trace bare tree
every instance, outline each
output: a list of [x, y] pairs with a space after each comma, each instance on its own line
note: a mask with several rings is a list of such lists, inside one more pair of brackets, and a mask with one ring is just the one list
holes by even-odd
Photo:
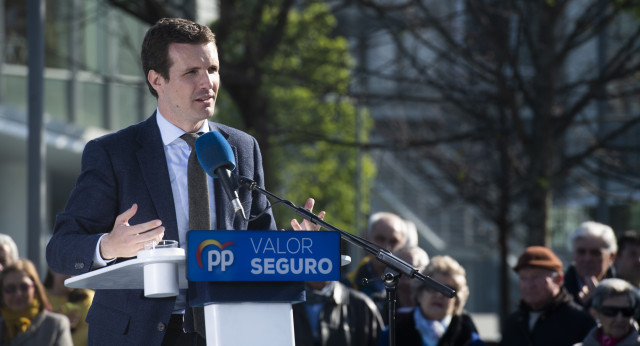
[[[385, 59], [358, 66], [355, 76], [366, 80], [369, 86], [376, 84], [392, 86], [378, 92], [371, 88], [360, 88], [353, 93], [354, 98], [368, 101], [368, 105], [386, 120], [378, 126], [384, 142], [361, 144], [363, 148], [401, 149], [413, 158], [413, 168], [427, 179], [444, 199], [461, 199], [481, 212], [498, 229], [501, 264], [501, 296], [503, 317], [509, 311], [508, 268], [509, 241], [550, 245], [549, 213], [555, 197], [570, 198], [578, 186], [587, 187], [594, 196], [610, 197], [614, 192], [603, 188], [602, 180], [626, 192], [638, 189], [638, 163], [632, 160], [638, 150], [637, 142], [626, 142], [638, 129], [637, 81], [640, 23], [624, 10], [625, 1], [612, 2], [596, 0], [518, 1], [486, 0], [430, 1], [409, 0], [398, 2], [365, 0], [343, 1], [331, 1], [337, 10], [357, 9], [366, 21], [357, 34], [370, 42], [384, 42], [386, 47], [372, 47]], [[264, 78], [261, 62], [272, 54], [283, 37], [288, 13], [293, 7], [293, 0], [274, 1], [267, 6], [263, 1], [241, 2], [220, 0], [221, 17], [215, 28], [219, 46], [226, 48], [221, 58], [225, 88], [240, 107], [245, 128], [253, 132], [261, 143], [265, 156], [269, 155], [269, 134], [273, 131], [268, 97], [260, 91]], [[150, 23], [175, 11], [159, 0], [129, 2], [109, 0], [114, 4]], [[403, 118], [390, 113], [391, 109], [409, 114]], [[239, 46], [234, 35], [240, 32], [245, 35]], [[520, 235], [514, 231], [520, 227], [525, 230]], [[268, 12], [270, 21], [262, 20]]]
[[[393, 85], [382, 92], [359, 91], [358, 98], [372, 100], [373, 108], [391, 102], [378, 116], [384, 119], [385, 142], [394, 144], [388, 149], [400, 148], [411, 154], [414, 169], [433, 183], [433, 189], [445, 199], [460, 198], [494, 223], [498, 231], [501, 256], [501, 292], [503, 317], [509, 310], [507, 255], [511, 239], [527, 245], [550, 245], [550, 211], [555, 195], [570, 198], [578, 186], [589, 187], [592, 195], [612, 197], [613, 189], [602, 189], [602, 181], [624, 193], [639, 190], [638, 165], [633, 159], [638, 152], [638, 141], [628, 142], [638, 130], [637, 76], [639, 70], [640, 22], [624, 10], [625, 3], [594, 0], [520, 1], [465, 0], [448, 2], [407, 0], [402, 2], [358, 0], [356, 6], [370, 27], [368, 40], [380, 42], [395, 52], [386, 62], [372, 62], [359, 68], [361, 78], [375, 79], [368, 84]], [[394, 114], [383, 114], [389, 108], [411, 115], [400, 119]], [[519, 236], [513, 232], [517, 225], [525, 230]], [[372, 51], [382, 52], [382, 48], [372, 46]]]

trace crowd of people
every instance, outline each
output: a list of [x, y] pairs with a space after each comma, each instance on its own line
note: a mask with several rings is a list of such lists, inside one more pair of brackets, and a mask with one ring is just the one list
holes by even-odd
[[[640, 339], [638, 335], [640, 266], [640, 232], [633, 230], [625, 231], [617, 239], [612, 227], [588, 220], [572, 231], [569, 239], [573, 260], [567, 268], [551, 249], [541, 246], [529, 246], [520, 255], [513, 269], [517, 276], [520, 297], [516, 310], [504, 319], [500, 345], [600, 345], [605, 346], [640, 345]], [[393, 213], [381, 212], [372, 215], [364, 237], [412, 265], [425, 275], [457, 291], [455, 298], [449, 299], [422, 281], [401, 276], [397, 286], [397, 310], [395, 316], [397, 345], [485, 345], [471, 316], [463, 310], [471, 289], [467, 285], [465, 269], [452, 257], [443, 255], [430, 258], [424, 250], [408, 242], [416, 228], [406, 226], [403, 219]], [[384, 281], [385, 265], [370, 255], [356, 265], [355, 269], [344, 277], [341, 283], [333, 283], [345, 291], [350, 290], [365, 293], [357, 296], [365, 308], [354, 311], [339, 309], [340, 301], [335, 298], [325, 299], [321, 305], [314, 299], [301, 305], [297, 310], [307, 312], [295, 319], [296, 335], [304, 334], [307, 339], [302, 345], [389, 345], [389, 330], [387, 288]], [[370, 323], [371, 319], [355, 319], [366, 323], [350, 324], [356, 314], [376, 315], [372, 308], [372, 304], [378, 308], [379, 317], [383, 322]], [[307, 283], [311, 296], [322, 294], [315, 284]], [[342, 310], [342, 315], [337, 314], [330, 309]]]
[[[640, 232], [632, 230], [624, 232], [617, 239], [611, 227], [590, 221], [580, 225], [570, 236], [573, 261], [565, 270], [562, 262], [551, 249], [541, 246], [530, 246], [521, 253], [513, 270], [517, 274], [520, 299], [516, 310], [504, 319], [500, 345], [640, 345], [638, 329], [640, 294]], [[381, 212], [372, 215], [364, 238], [412, 265], [423, 274], [455, 290], [456, 296], [449, 299], [424, 282], [401, 275], [396, 285], [397, 301], [395, 319], [397, 345], [485, 345], [472, 318], [464, 308], [470, 292], [466, 278], [466, 271], [454, 258], [444, 255], [430, 257], [424, 250], [410, 241], [416, 228], [406, 227], [403, 218], [391, 213]], [[0, 233], [0, 345], [87, 345], [89, 326], [86, 319], [94, 294], [92, 290], [67, 288], [63, 283], [70, 275], [57, 274], [49, 268], [43, 284], [33, 263], [19, 256], [17, 246], [10, 236]], [[388, 305], [383, 277], [385, 266], [372, 256], [367, 256], [339, 281], [306, 282], [306, 302], [293, 305], [295, 344], [299, 346], [350, 345], [389, 345]]]
[[[520, 297], [516, 310], [504, 319], [500, 345], [640, 345], [638, 322], [640, 318], [640, 232], [633, 230], [622, 232], [617, 239], [612, 227], [588, 220], [580, 225], [570, 236], [572, 263], [565, 268], [562, 261], [551, 249], [541, 246], [530, 246], [521, 253], [513, 270], [517, 274]], [[395, 319], [397, 345], [485, 345], [472, 318], [464, 308], [470, 292], [467, 282], [465, 269], [452, 257], [445, 255], [431, 256], [409, 239], [416, 237], [414, 228], [406, 226], [405, 220], [393, 213], [381, 212], [372, 215], [364, 238], [412, 265], [423, 274], [455, 290], [456, 296], [449, 299], [424, 282], [401, 275], [396, 286], [397, 301]], [[85, 289], [72, 289], [64, 286], [64, 280], [71, 277], [48, 270], [43, 284], [33, 263], [19, 256], [17, 246], [10, 236], [0, 233], [0, 345], [87, 345], [89, 326], [85, 318], [92, 303], [94, 291]], [[306, 302], [293, 305], [295, 344], [299, 346], [338, 345], [389, 345], [389, 330], [387, 292], [383, 277], [386, 266], [372, 256], [367, 256], [339, 281], [306, 282]]]
[[563, 262], [548, 248], [540, 246], [529, 246], [521, 255], [514, 269], [518, 276], [519, 289], [521, 298], [516, 311], [506, 318], [502, 332], [501, 345], [599, 345], [606, 346], [639, 345], [638, 324], [638, 284], [634, 279], [640, 271], [639, 232], [634, 230], [627, 231], [617, 240], [612, 227], [596, 222], [588, 221], [581, 224], [571, 233], [569, 241], [572, 254], [572, 264], [563, 272]]

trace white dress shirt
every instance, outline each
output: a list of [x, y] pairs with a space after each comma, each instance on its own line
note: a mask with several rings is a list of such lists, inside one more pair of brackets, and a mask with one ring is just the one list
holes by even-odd
[[[189, 229], [189, 218], [188, 187], [187, 170], [188, 160], [191, 150], [189, 146], [184, 140], [180, 138], [185, 132], [165, 119], [158, 109], [156, 116], [162, 139], [168, 168], [174, 201], [179, 238], [180, 247], [186, 249], [186, 234]], [[207, 175], [209, 191], [209, 201], [211, 220], [210, 229], [215, 229], [216, 225], [215, 200], [213, 190], [213, 178]], [[198, 132], [209, 132], [209, 125], [206, 120]]]

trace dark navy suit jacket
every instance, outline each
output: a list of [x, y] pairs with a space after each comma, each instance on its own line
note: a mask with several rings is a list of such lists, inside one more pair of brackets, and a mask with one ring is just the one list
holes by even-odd
[[[118, 215], [137, 203], [138, 211], [128, 222], [133, 225], [156, 219], [162, 220], [165, 231], [165, 239], [178, 240], [176, 216], [170, 180], [161, 137], [155, 114], [147, 120], [119, 131], [90, 141], [85, 147], [82, 158], [82, 171], [67, 203], [65, 210], [57, 216], [53, 235], [48, 244], [46, 256], [49, 266], [56, 272], [73, 275], [83, 274], [91, 270], [97, 243], [102, 234], [110, 232]], [[143, 290], [97, 290], [87, 320], [90, 326], [89, 344], [122, 345], [160, 345], [175, 302], [175, 298], [145, 299]], [[229, 142], [235, 154], [238, 174], [254, 180], [260, 186], [264, 186], [261, 154], [256, 139], [241, 131], [210, 121], [210, 129], [221, 133]], [[277, 229], [270, 210], [257, 220], [249, 222], [237, 217], [228, 199], [223, 196], [219, 183], [216, 179], [214, 183], [217, 223], [218, 229], [226, 230], [265, 229]], [[267, 207], [268, 202], [264, 196], [246, 189], [240, 189], [239, 196], [248, 215], [256, 216]]]

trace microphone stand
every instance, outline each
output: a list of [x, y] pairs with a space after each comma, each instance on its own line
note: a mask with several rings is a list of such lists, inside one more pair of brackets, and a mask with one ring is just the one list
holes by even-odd
[[307, 209], [295, 206], [292, 202], [283, 199], [260, 187], [252, 180], [241, 176], [237, 176], [239, 185], [248, 188], [252, 191], [256, 191], [285, 205], [304, 218], [315, 224], [331, 230], [336, 231], [340, 234], [342, 238], [361, 248], [374, 256], [378, 260], [386, 265], [386, 269], [382, 277], [387, 293], [387, 302], [389, 309], [388, 313], [389, 325], [389, 341], [391, 346], [395, 346], [396, 334], [395, 320], [396, 300], [397, 292], [396, 288], [401, 274], [403, 274], [410, 278], [415, 278], [420, 280], [433, 289], [439, 292], [449, 298], [453, 298], [456, 293], [453, 289], [419, 272], [417, 268], [399, 258], [384, 248], [377, 247], [368, 241], [360, 237], [353, 235], [334, 226], [326, 222]]

